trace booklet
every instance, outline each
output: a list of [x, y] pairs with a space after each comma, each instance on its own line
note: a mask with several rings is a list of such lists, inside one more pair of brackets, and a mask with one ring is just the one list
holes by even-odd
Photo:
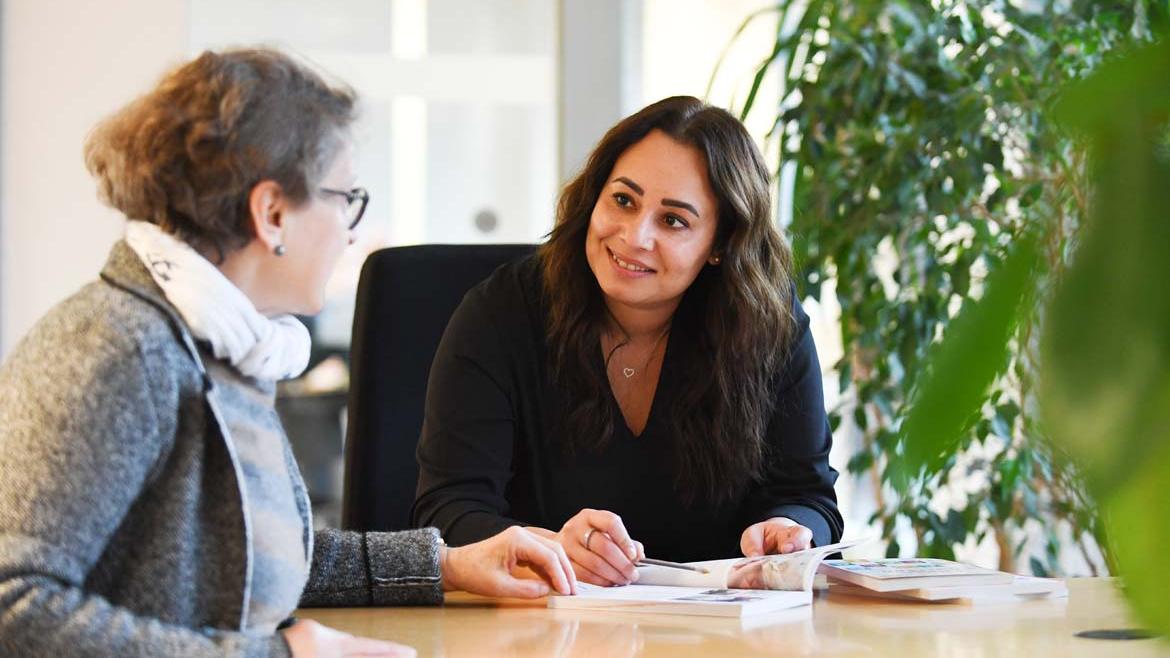
[[990, 603], [1006, 603], [1037, 599], [1062, 598], [1069, 596], [1067, 585], [1064, 580], [1015, 575], [1013, 581], [1007, 584], [994, 584], [975, 586], [939, 586], [882, 592], [839, 581], [830, 581], [829, 594], [845, 594], [892, 600], [949, 603], [961, 603], [971, 605]]
[[762, 614], [749, 614], [721, 617], [705, 615], [701, 625], [696, 625], [695, 615], [690, 613], [678, 614], [662, 614], [658, 608], [653, 612], [640, 612], [620, 607], [599, 607], [591, 608], [555, 606], [549, 611], [555, 620], [585, 620], [595, 623], [631, 624], [660, 636], [671, 637], [688, 645], [694, 642], [687, 631], [701, 631], [701, 635], [715, 634], [737, 636], [763, 628], [789, 626], [794, 634], [802, 633], [805, 624], [811, 625], [813, 614], [813, 605], [798, 605], [794, 607], [773, 610]]
[[660, 586], [638, 584], [604, 588], [579, 582], [577, 596], [550, 596], [547, 603], [549, 608], [600, 610], [638, 613], [686, 614], [725, 617], [743, 617], [808, 605], [812, 603], [812, 593], [807, 591], [774, 591], [695, 587]]
[[876, 560], [825, 560], [818, 570], [833, 580], [840, 581], [878, 592], [891, 592], [924, 588], [999, 585], [1011, 585], [1016, 577], [1012, 574], [941, 559], [927, 558], [889, 558]]
[[708, 569], [706, 574], [666, 567], [644, 566], [638, 568], [639, 576], [638, 585], [659, 585], [668, 586], [811, 591], [818, 567], [827, 556], [866, 542], [869, 539], [857, 539], [784, 554], [694, 562], [688, 564]]
[[706, 573], [650, 565], [638, 567], [639, 579], [636, 584], [618, 587], [598, 587], [582, 583], [576, 596], [551, 596], [548, 600], [549, 608], [600, 610], [741, 617], [811, 604], [813, 583], [819, 565], [827, 556], [866, 541], [855, 540], [784, 554], [686, 563], [707, 569]]

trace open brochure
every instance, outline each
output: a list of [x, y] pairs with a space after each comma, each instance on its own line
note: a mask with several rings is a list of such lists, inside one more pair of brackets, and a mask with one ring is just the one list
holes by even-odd
[[579, 582], [577, 596], [550, 596], [547, 607], [561, 609], [596, 610], [643, 613], [683, 614], [728, 617], [744, 617], [807, 605], [812, 603], [812, 592], [768, 591], [719, 588], [663, 586], [637, 584], [605, 588]]
[[868, 540], [862, 539], [841, 542], [784, 554], [694, 562], [687, 564], [707, 568], [708, 574], [657, 566], [643, 566], [638, 568], [639, 576], [638, 585], [656, 585], [667, 586], [800, 591], [811, 591], [819, 565], [830, 555], [863, 543]]
[[827, 556], [858, 544], [864, 539], [828, 545], [786, 554], [687, 563], [707, 569], [706, 573], [650, 565], [638, 567], [639, 579], [635, 585], [602, 588], [581, 583], [576, 596], [551, 596], [547, 602], [550, 608], [742, 617], [812, 604], [812, 584], [819, 565]]
[[[639, 612], [628, 608], [612, 607], [605, 609], [554, 607], [548, 611], [554, 619], [569, 621], [586, 621], [596, 624], [609, 624], [632, 625], [660, 637], [670, 637], [671, 641], [692, 644], [697, 640], [691, 632], [697, 632], [700, 636], [721, 635], [739, 637], [744, 633], [767, 627], [787, 626], [794, 637], [811, 631], [814, 606], [801, 603], [793, 607], [771, 610], [763, 614], [745, 613], [735, 616], [718, 616], [702, 613], [701, 625], [695, 618], [696, 614], [664, 614], [657, 603], [653, 612]], [[604, 654], [594, 652], [598, 657]]]

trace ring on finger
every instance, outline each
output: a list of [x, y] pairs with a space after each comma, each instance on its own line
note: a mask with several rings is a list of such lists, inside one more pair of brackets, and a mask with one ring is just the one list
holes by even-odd
[[589, 543], [594, 532], [595, 532], [596, 528], [590, 527], [584, 533], [582, 542], [585, 548], [589, 551]]

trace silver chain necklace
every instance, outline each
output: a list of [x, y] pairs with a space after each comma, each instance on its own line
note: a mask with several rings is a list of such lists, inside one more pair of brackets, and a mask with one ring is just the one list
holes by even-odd
[[[623, 366], [620, 371], [623, 376], [627, 379], [633, 378], [638, 372], [645, 371], [653, 360], [662, 342], [670, 332], [669, 324], [666, 329], [659, 336], [654, 343], [644, 363], [637, 369], [627, 366]], [[619, 350], [629, 344], [628, 334], [622, 329], [623, 333], [627, 336], [626, 342], [620, 344], [614, 347], [610, 352], [611, 356]]]

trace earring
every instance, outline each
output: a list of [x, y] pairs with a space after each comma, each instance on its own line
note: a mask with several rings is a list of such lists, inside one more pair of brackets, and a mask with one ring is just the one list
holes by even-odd
[[719, 265], [721, 261], [721, 258], [717, 256], [713, 256], [710, 260], [711, 265]]
[[273, 250], [273, 254], [279, 257], [286, 255], [286, 247], [282, 244], [278, 244]]

